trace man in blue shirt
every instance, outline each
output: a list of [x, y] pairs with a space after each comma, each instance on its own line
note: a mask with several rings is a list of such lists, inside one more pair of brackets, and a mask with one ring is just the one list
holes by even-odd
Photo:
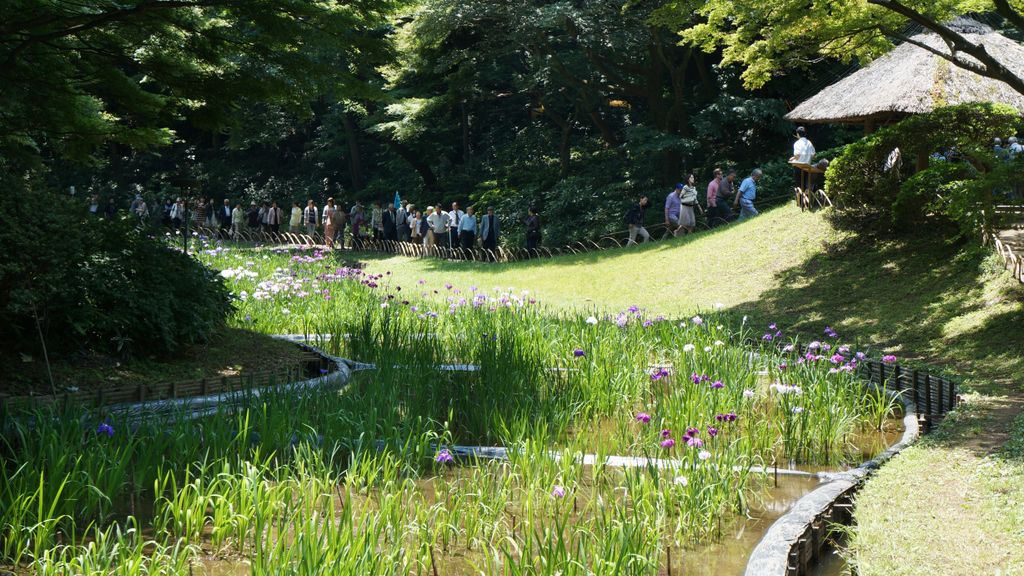
[[748, 178], [744, 179], [739, 188], [739, 203], [741, 208], [739, 218], [740, 221], [759, 215], [753, 204], [756, 197], [756, 187], [763, 174], [762, 170], [758, 168], [753, 170], [751, 174]]
[[475, 216], [475, 209], [471, 206], [460, 220], [458, 226], [458, 233], [460, 244], [463, 249], [469, 250], [473, 248], [475, 243], [477, 230], [477, 220]]

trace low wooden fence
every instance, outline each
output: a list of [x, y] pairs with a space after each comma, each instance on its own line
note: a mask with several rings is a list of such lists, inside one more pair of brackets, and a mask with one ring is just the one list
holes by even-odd
[[[349, 236], [339, 240], [340, 244], [348, 243], [347, 250], [398, 255], [415, 258], [435, 258], [447, 260], [489, 262], [511, 262], [578, 254], [625, 247], [628, 243], [629, 230], [623, 230], [592, 240], [583, 240], [559, 247], [542, 246], [534, 249], [500, 246], [493, 250], [481, 248], [466, 249], [448, 245], [447, 239], [433, 246], [427, 246], [421, 243], [365, 238], [355, 241]], [[310, 247], [323, 247], [328, 243], [320, 231], [312, 233], [274, 232], [245, 229], [236, 234], [217, 228], [200, 225], [192, 230], [199, 235], [250, 244]], [[698, 203], [695, 231], [709, 231], [715, 223], [709, 219]], [[652, 240], [670, 237], [664, 222], [646, 227]], [[790, 196], [786, 194], [779, 196], [764, 198], [759, 202], [763, 205], [774, 205]], [[821, 191], [819, 196], [815, 197], [819, 207], [832, 206]]]
[[[954, 409], [960, 402], [957, 384], [948, 378], [931, 374], [928, 370], [909, 369], [894, 363], [890, 364], [879, 360], [866, 359], [858, 363], [858, 374], [876, 387], [907, 395], [916, 406], [919, 419], [926, 430], [943, 418], [945, 414]], [[794, 349], [799, 356], [811, 350], [801, 343]]]
[[[1019, 282], [1024, 283], [1024, 253], [1018, 253], [1017, 249], [1002, 240], [997, 232], [986, 236], [983, 240], [994, 248], [1003, 266], [1011, 271], [1012, 276]], [[1002, 225], [1010, 229], [1017, 229], [1024, 228], [1024, 206], [1015, 205], [996, 206], [996, 214]]]
[[292, 365], [280, 368], [233, 375], [177, 381], [108, 386], [101, 386], [94, 390], [87, 390], [50, 395], [0, 396], [0, 413], [10, 413], [30, 410], [35, 407], [48, 404], [81, 405], [95, 408], [151, 400], [160, 400], [210, 395], [288, 383], [321, 375], [319, 371], [329, 369], [327, 360], [316, 355], [309, 355]]

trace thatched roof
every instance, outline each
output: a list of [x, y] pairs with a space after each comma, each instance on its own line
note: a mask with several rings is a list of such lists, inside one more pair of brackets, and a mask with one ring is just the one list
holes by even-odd
[[[1024, 96], [1003, 83], [967, 71], [938, 56], [910, 43], [903, 43], [858, 71], [830, 86], [798, 106], [786, 116], [788, 120], [807, 123], [880, 123], [912, 114], [928, 112], [943, 106], [977, 102], [993, 102], [1011, 105], [1024, 113]], [[973, 20], [960, 18], [949, 25], [973, 42], [983, 44], [988, 52], [1015, 73], [1024, 76], [1024, 46]], [[937, 34], [927, 32], [911, 37], [916, 41], [947, 53], [948, 47]]]

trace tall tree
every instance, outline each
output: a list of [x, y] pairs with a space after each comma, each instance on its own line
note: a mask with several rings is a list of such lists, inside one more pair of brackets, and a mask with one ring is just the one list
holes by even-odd
[[[946, 49], [937, 49], [917, 44], [957, 66], [1006, 83], [1019, 92], [1024, 93], [1024, 76], [1018, 67], [1009, 67], [991, 54], [982, 42], [972, 40], [947, 24], [955, 17], [975, 13], [993, 13], [1004, 19], [1008, 26], [1024, 35], [1024, 0], [707, 0], [670, 0], [656, 13], [655, 20], [680, 30], [685, 41], [709, 51], [722, 50], [724, 65], [737, 64], [744, 68], [743, 78], [747, 87], [760, 87], [772, 77], [795, 67], [805, 67], [824, 58], [834, 58], [846, 61], [853, 59], [872, 59], [890, 49], [894, 41], [916, 42], [905, 33], [909, 26], [918, 26], [937, 34], [945, 41]], [[695, 12], [706, 20], [692, 27], [689, 22]]]
[[0, 149], [8, 156], [16, 152], [31, 157], [47, 146], [77, 157], [89, 154], [99, 142], [112, 141], [140, 148], [171, 141], [175, 122], [185, 121], [193, 126], [216, 131], [231, 123], [234, 111], [254, 103], [307, 107], [314, 94], [327, 89], [356, 92], [366, 89], [362, 82], [332, 54], [346, 54], [348, 62], [359, 60], [360, 52], [378, 50], [379, 42], [370, 31], [379, 26], [391, 4], [390, 0], [358, 0], [342, 3], [331, 0], [102, 0], [87, 2], [56, 0], [12, 0], [0, 4]]

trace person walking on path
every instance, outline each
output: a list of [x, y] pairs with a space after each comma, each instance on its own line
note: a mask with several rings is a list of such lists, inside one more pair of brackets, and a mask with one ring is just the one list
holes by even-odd
[[185, 205], [182, 197], [178, 197], [176, 202], [170, 212], [172, 227], [175, 231], [179, 230], [184, 220], [186, 213]]
[[409, 242], [411, 238], [411, 230], [409, 221], [410, 217], [410, 208], [406, 200], [402, 200], [400, 208], [396, 212], [396, 219], [397, 240], [401, 242]]
[[482, 245], [484, 249], [493, 251], [497, 249], [499, 233], [499, 224], [493, 207], [488, 207], [486, 216], [482, 217], [481, 228], [481, 235]]
[[449, 221], [449, 216], [444, 212], [440, 204], [434, 207], [434, 212], [427, 217], [429, 228], [425, 246], [436, 246], [439, 241], [447, 242], [447, 232]]
[[143, 222], [148, 218], [149, 214], [148, 206], [147, 205], [141, 194], [137, 194], [130, 206], [129, 212]]
[[456, 201], [451, 204], [451, 210], [448, 214], [448, 230], [450, 245], [451, 248], [458, 248], [460, 244], [459, 240], [460, 228], [459, 228], [463, 217], [465, 216], [465, 212], [459, 209], [459, 205]]
[[650, 240], [650, 235], [644, 226], [646, 209], [650, 200], [647, 195], [642, 195], [637, 203], [633, 204], [626, 214], [626, 222], [629, 227], [629, 239], [626, 246], [637, 244], [636, 239], [638, 235], [646, 242]]
[[679, 231], [684, 230], [689, 234], [694, 232], [696, 222], [695, 215], [695, 208], [697, 204], [697, 199], [698, 193], [695, 184], [695, 177], [692, 173], [688, 178], [680, 193], [680, 200], [681, 206], [679, 220], [679, 227], [674, 234], [678, 235]]
[[161, 224], [166, 227], [171, 227], [171, 212], [173, 208], [174, 204], [170, 198], [166, 198], [163, 207], [162, 206]]
[[293, 201], [289, 219], [289, 232], [293, 234], [299, 234], [302, 223], [302, 209], [298, 201]]
[[[322, 211], [322, 215], [324, 228], [324, 242], [329, 248], [333, 248], [334, 240], [338, 233], [334, 213], [339, 210], [335, 204], [334, 197], [328, 199]], [[308, 205], [306, 210], [309, 211]], [[312, 199], [308, 202], [312, 203]]]
[[241, 236], [241, 231], [246, 219], [246, 215], [242, 207], [241, 203], [237, 203], [233, 210], [231, 212], [231, 218], [230, 222], [231, 230], [231, 237], [238, 242]]
[[278, 205], [276, 201], [274, 201], [268, 210], [267, 215], [267, 223], [269, 231], [275, 235], [280, 232], [280, 227], [283, 216], [283, 210]]
[[526, 248], [532, 257], [535, 251], [539, 248], [542, 239], [541, 232], [541, 223], [537, 209], [531, 206], [528, 210], [528, 215], [524, 222], [526, 229]]
[[738, 198], [741, 209], [739, 219], [740, 221], [757, 216], [758, 212], [753, 203], [756, 198], [756, 192], [757, 184], [762, 177], [763, 173], [761, 169], [757, 168], [752, 171], [751, 175], [742, 182], [739, 189], [739, 196]]
[[459, 239], [461, 248], [468, 250], [472, 249], [475, 245], [477, 230], [477, 219], [475, 215], [475, 208], [470, 206], [460, 221], [458, 229]]
[[382, 215], [382, 236], [383, 240], [394, 241], [398, 241], [397, 228], [397, 214], [393, 204], [389, 203], [384, 211]]
[[251, 201], [250, 207], [246, 212], [247, 226], [249, 230], [255, 231], [259, 229], [261, 222], [261, 217], [260, 210], [255, 201]]
[[365, 233], [366, 220], [364, 207], [361, 205], [357, 205], [355, 214], [352, 218], [352, 226], [351, 233], [353, 241], [352, 248], [357, 250], [362, 248], [362, 237]]
[[309, 199], [306, 206], [303, 211], [302, 218], [303, 223], [304, 223], [307, 235], [312, 236], [314, 235], [317, 229], [319, 221], [319, 211], [312, 199]]
[[223, 201], [223, 205], [217, 210], [215, 217], [219, 225], [220, 237], [226, 239], [231, 237], [231, 229], [233, 221], [233, 210], [230, 204], [230, 200], [226, 198]]
[[370, 216], [370, 224], [373, 240], [379, 240], [383, 239], [383, 210], [379, 201], [373, 203], [373, 207]]
[[680, 229], [681, 193], [684, 185], [680, 183], [667, 195], [664, 206], [666, 230], [663, 239], [669, 236], [676, 236]]
[[422, 212], [415, 209], [415, 206], [411, 205], [408, 208], [410, 216], [408, 222], [408, 241], [415, 244], [422, 244], [423, 241], [423, 237], [421, 233], [421, 224], [423, 219]]

